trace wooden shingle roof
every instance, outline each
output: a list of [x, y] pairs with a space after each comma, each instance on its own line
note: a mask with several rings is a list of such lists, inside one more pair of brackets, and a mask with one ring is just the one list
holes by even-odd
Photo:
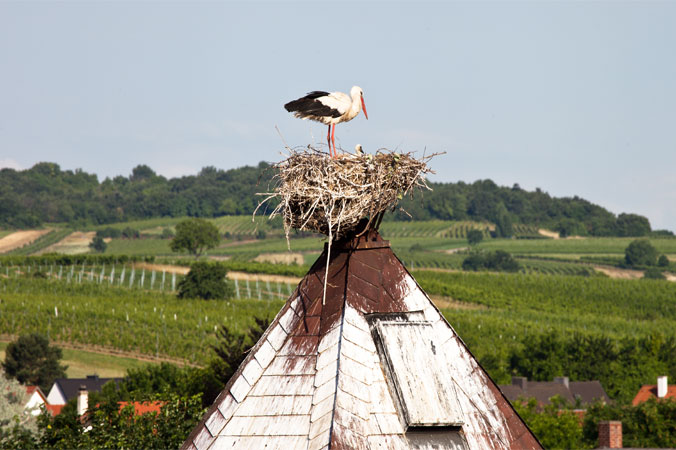
[[183, 449], [258, 448], [277, 449], [405, 449], [442, 443], [440, 448], [542, 448], [538, 442], [461, 340], [376, 231], [369, 231], [366, 235], [333, 245], [328, 273], [326, 301], [322, 303], [326, 257], [326, 248], [198, 425], [183, 444]]

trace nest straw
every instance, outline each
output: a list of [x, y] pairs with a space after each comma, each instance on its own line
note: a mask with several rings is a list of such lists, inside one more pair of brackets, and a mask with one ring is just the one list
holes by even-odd
[[266, 196], [253, 213], [270, 199], [278, 199], [279, 203], [269, 216], [282, 215], [288, 242], [291, 228], [322, 233], [329, 237], [327, 261], [327, 272], [332, 242], [354, 232], [362, 218], [368, 218], [369, 223], [365, 229], [376, 228], [382, 213], [395, 207], [397, 202], [416, 188], [430, 190], [423, 175], [432, 172], [427, 164], [436, 154], [415, 158], [409, 153], [400, 153], [381, 151], [374, 155], [358, 154], [344, 154], [335, 159], [311, 147], [298, 150], [290, 149], [290, 157], [273, 166], [276, 170], [274, 192], [257, 194]]

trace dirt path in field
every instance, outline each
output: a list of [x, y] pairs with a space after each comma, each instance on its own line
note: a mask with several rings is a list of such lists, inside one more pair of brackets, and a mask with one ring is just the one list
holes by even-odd
[[[144, 361], [157, 363], [162, 362], [167, 362], [175, 364], [182, 367], [186, 366], [195, 367], [201, 367], [201, 366], [193, 364], [181, 359], [164, 356], [155, 357], [150, 355], [134, 352], [125, 351], [112, 348], [94, 345], [90, 345], [61, 341], [50, 341], [51, 345], [67, 349], [83, 351], [110, 356], [122, 357]], [[0, 334], [0, 342], [11, 342], [17, 339], [19, 335]]]
[[457, 248], [445, 250], [442, 252], [449, 254], [455, 254], [460, 252], [465, 251], [469, 249], [469, 247], [459, 247], [461, 248]]
[[489, 309], [484, 305], [482, 305], [473, 303], [461, 302], [449, 297], [444, 296], [432, 295], [430, 297], [434, 304], [440, 309], [451, 309], [474, 310], [484, 310]]
[[263, 274], [254, 274], [250, 273], [229, 271], [228, 274], [228, 278], [232, 280], [242, 280], [257, 281], [255, 280], [266, 282], [291, 284], [293, 285], [298, 284], [301, 280], [301, 278], [297, 277], [277, 275]]
[[282, 253], [263, 253], [258, 255], [253, 261], [260, 262], [267, 262], [277, 264], [288, 264], [286, 265], [295, 264], [302, 265], [304, 262], [303, 254], [299, 253], [293, 253], [286, 252]]
[[[232, 280], [242, 280], [270, 282], [275, 283], [298, 284], [302, 279], [298, 277], [267, 274], [257, 274], [234, 271], [229, 271], [227, 277]], [[136, 268], [159, 271], [165, 271], [168, 273], [174, 273], [182, 275], [186, 275], [190, 270], [188, 267], [172, 265], [168, 265], [144, 263], [140, 263], [135, 265]]]
[[174, 273], [182, 275], [186, 275], [189, 271], [189, 267], [173, 265], [162, 264], [140, 263], [136, 263], [134, 266], [135, 268], [148, 270], [152, 271], [152, 270], [160, 272]]
[[27, 230], [14, 232], [0, 239], [0, 253], [5, 253], [33, 242], [42, 236], [52, 231], [52, 229], [46, 229], [42, 230]]
[[592, 266], [595, 270], [604, 274], [611, 278], [616, 279], [639, 279], [643, 277], [643, 271], [637, 270], [616, 268], [604, 266]]
[[462, 270], [458, 269], [437, 268], [417, 268], [413, 270], [420, 271], [427, 271], [436, 272], [447, 273], [462, 272]]
[[249, 239], [247, 240], [243, 240], [228, 242], [221, 245], [217, 248], [223, 248], [234, 247], [252, 243], [259, 241], [255, 239]]
[[[623, 269], [605, 266], [593, 266], [593, 268], [599, 272], [603, 273], [609, 277], [616, 279], [639, 279], [643, 278], [643, 271], [639, 270], [627, 269]], [[676, 275], [669, 273], [664, 273], [666, 280], [672, 282], [676, 282]]]
[[543, 236], [555, 239], [560, 239], [560, 234], [557, 232], [552, 231], [544, 229], [538, 229], [538, 233]]
[[94, 231], [88, 232], [81, 232], [77, 231], [70, 234], [61, 240], [35, 253], [38, 255], [49, 253], [76, 254], [86, 253], [90, 251], [89, 244], [93, 239], [96, 233]]

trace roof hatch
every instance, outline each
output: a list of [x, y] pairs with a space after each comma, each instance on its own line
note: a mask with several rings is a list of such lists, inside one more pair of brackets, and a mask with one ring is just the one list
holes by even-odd
[[391, 390], [396, 394], [402, 415], [407, 427], [459, 427], [464, 423], [453, 379], [448, 369], [450, 363], [436, 337], [432, 323], [424, 321], [391, 320], [385, 317], [372, 321], [381, 361], [385, 367]]

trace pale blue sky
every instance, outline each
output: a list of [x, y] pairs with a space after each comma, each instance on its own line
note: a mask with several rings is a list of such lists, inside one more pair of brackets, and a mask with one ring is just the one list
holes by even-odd
[[654, 228], [676, 228], [676, 2], [585, 2], [309, 3], [291, 2], [253, 3], [215, 2], [0, 2], [0, 167], [27, 168], [40, 161], [54, 161], [66, 169], [78, 168], [104, 176], [128, 175], [134, 166], [145, 163], [167, 177], [191, 174], [208, 165], [225, 169], [279, 159], [283, 145], [275, 124], [291, 147], [325, 140], [326, 126], [295, 119], [282, 108], [284, 103], [312, 90], [347, 91], [355, 84], [363, 88], [370, 120], [361, 116], [336, 128], [337, 144], [351, 151], [358, 142], [370, 153], [381, 147], [406, 151], [448, 152], [433, 161], [436, 181], [491, 179], [502, 185], [540, 188], [556, 196], [580, 196], [617, 212], [634, 212], [648, 216]]

